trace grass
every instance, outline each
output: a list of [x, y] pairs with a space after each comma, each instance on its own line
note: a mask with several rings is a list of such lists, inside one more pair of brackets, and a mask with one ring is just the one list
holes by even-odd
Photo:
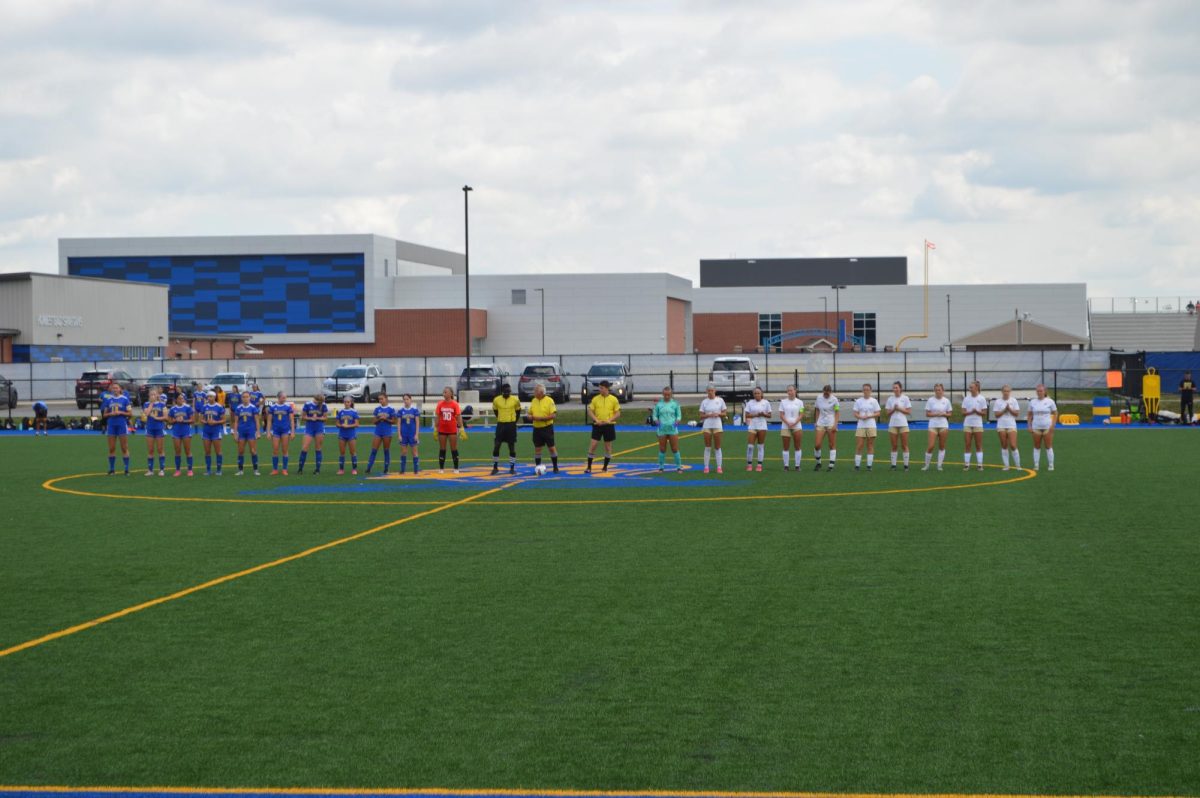
[[[739, 470], [742, 435], [728, 434], [725, 478], [687, 473], [647, 486], [644, 477], [559, 488], [535, 479], [322, 552], [0, 659], [0, 783], [140, 785], [807, 790], [905, 792], [1200, 794], [1199, 541], [1194, 531], [1194, 490], [1182, 470], [1200, 442], [1191, 432], [1071, 430], [1058, 434], [1058, 470], [1018, 482], [967, 489], [887, 494], [862, 492], [1000, 482], [1014, 474], [961, 472], [957, 433], [944, 473], [853, 473], [847, 435], [834, 473], [779, 471], [777, 434], [769, 436], [769, 471], [751, 475]], [[48, 478], [102, 469], [100, 436], [0, 439], [0, 495], [8, 512], [0, 528], [0, 648], [251, 566], [474, 495], [489, 486], [388, 483], [385, 490], [288, 494], [295, 486], [352, 487], [351, 477], [181, 479], [80, 477], [61, 487], [123, 495], [330, 502], [312, 505], [139, 501], [52, 493], [41, 486]], [[585, 436], [562, 434], [559, 448], [577, 463]], [[488, 436], [475, 433], [465, 447], [467, 456], [488, 459]], [[647, 498], [728, 498], [731, 502], [633, 503]], [[845, 492], [850, 495], [747, 501], [752, 496]], [[621, 433], [618, 450], [651, 442], [646, 433]], [[699, 460], [698, 439], [683, 441], [688, 462]], [[628, 463], [651, 463], [648, 448], [624, 457]], [[606, 504], [509, 504], [600, 499]]]

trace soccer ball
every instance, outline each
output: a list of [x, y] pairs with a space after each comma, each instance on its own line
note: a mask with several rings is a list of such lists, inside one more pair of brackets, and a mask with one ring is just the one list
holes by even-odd
[[543, 464], [539, 464], [535, 466], [534, 471], [537, 476], [543, 476], [547, 471], [547, 467]]
[[698, 424], [696, 420], [690, 420], [686, 423], [688, 427], [694, 427], [698, 426]]

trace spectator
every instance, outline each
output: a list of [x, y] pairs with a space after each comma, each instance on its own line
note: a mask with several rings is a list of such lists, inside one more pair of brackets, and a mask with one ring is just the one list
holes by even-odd
[[1181, 409], [1180, 408], [1181, 422], [1185, 424], [1192, 423], [1194, 412], [1193, 406], [1195, 385], [1190, 371], [1186, 371], [1179, 385]]

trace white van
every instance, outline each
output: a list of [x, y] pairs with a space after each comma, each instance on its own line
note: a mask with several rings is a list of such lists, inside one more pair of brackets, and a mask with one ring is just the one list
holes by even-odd
[[733, 356], [716, 358], [709, 375], [709, 381], [715, 388], [718, 395], [727, 400], [737, 401], [751, 397], [757, 384], [757, 370], [753, 362], [748, 357]]

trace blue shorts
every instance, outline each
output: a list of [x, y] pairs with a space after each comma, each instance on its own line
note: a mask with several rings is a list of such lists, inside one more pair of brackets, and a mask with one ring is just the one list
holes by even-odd
[[220, 441], [223, 436], [223, 426], [217, 426], [205, 425], [202, 431], [202, 439], [208, 441]]
[[257, 432], [257, 427], [253, 425], [247, 426], [242, 426], [238, 425], [236, 432], [238, 438], [244, 440], [254, 440]]
[[291, 431], [290, 427], [272, 427], [271, 432], [272, 436], [278, 438], [287, 437]]
[[125, 420], [118, 421], [108, 420], [106, 427], [106, 434], [110, 436], [124, 436], [128, 434], [128, 426]]
[[305, 435], [312, 436], [321, 435], [325, 434], [325, 421], [307, 421], [305, 424]]
[[145, 434], [147, 438], [162, 439], [165, 435], [165, 429], [161, 426], [156, 426], [152, 427], [148, 425], [145, 429]]
[[374, 434], [376, 437], [385, 438], [391, 437], [395, 434], [393, 425], [387, 424], [389, 425], [375, 425]]
[[172, 428], [172, 436], [177, 439], [181, 439], [190, 438], [193, 434], [191, 425], [187, 423], [177, 423]]
[[347, 429], [343, 428], [338, 430], [338, 436], [340, 440], [349, 441], [356, 440], [358, 431], [357, 427]]
[[400, 446], [417, 446], [418, 444], [417, 436], [414, 434], [409, 435], [401, 435], [399, 440]]

